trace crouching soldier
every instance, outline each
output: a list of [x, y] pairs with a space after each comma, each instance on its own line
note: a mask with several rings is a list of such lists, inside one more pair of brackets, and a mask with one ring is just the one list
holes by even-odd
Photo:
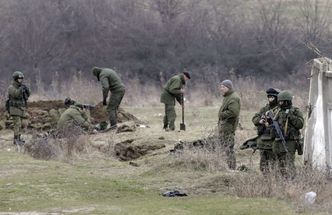
[[90, 121], [89, 116], [85, 109], [84, 110], [84, 105], [82, 105], [69, 98], [66, 98], [65, 102], [65, 106], [68, 107], [61, 115], [58, 121], [57, 126], [57, 130], [61, 133], [67, 133], [71, 131], [76, 128], [82, 129], [86, 131], [91, 132], [93, 131], [93, 127]]
[[[295, 175], [296, 172], [295, 167], [295, 153], [298, 149], [298, 154], [302, 154], [302, 151], [300, 143], [301, 135], [299, 130], [303, 128], [304, 122], [303, 114], [297, 107], [293, 107], [292, 102], [292, 96], [290, 92], [286, 91], [283, 91], [278, 94], [278, 100], [279, 112], [273, 117], [277, 122], [277, 126], [274, 127], [273, 133], [275, 137], [275, 141], [273, 142], [272, 149], [276, 156], [277, 161], [279, 169], [282, 175], [286, 178], [292, 179]], [[279, 124], [279, 129], [277, 128]]]
[[261, 108], [260, 111], [255, 114], [252, 119], [253, 124], [256, 126], [257, 130], [258, 138], [256, 139], [257, 147], [260, 151], [260, 170], [264, 175], [270, 171], [270, 168], [273, 168], [275, 164], [275, 156], [272, 150], [272, 144], [274, 140], [271, 134], [273, 128], [272, 121], [266, 114], [269, 110], [276, 114], [278, 107], [278, 103], [277, 98], [279, 91], [273, 88], [269, 88], [266, 92], [268, 101], [268, 104]]
[[22, 72], [16, 70], [13, 74], [13, 80], [8, 89], [8, 99], [6, 105], [7, 110], [10, 116], [12, 117], [14, 126], [13, 128], [14, 132], [14, 139], [13, 143], [17, 145], [21, 145], [25, 143], [21, 136], [22, 132], [22, 119], [27, 117], [26, 116], [27, 101], [30, 95], [30, 91], [28, 87], [25, 85], [23, 83], [24, 76]]

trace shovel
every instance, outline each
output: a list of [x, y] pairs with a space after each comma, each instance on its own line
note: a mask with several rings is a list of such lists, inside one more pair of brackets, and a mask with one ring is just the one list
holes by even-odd
[[182, 99], [181, 97], [182, 103], [182, 123], [180, 123], [180, 130], [181, 130], [185, 131], [186, 129], [186, 127], [184, 121], [184, 96], [182, 93]]

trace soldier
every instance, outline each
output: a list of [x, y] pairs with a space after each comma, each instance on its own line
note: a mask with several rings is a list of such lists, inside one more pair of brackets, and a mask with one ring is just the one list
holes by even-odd
[[116, 129], [117, 127], [117, 111], [125, 93], [125, 87], [121, 80], [115, 71], [111, 69], [105, 68], [103, 68], [93, 67], [92, 72], [93, 70], [93, 75], [97, 77], [98, 81], [100, 81], [102, 86], [103, 100], [103, 105], [107, 105], [107, 97], [110, 90], [111, 94], [107, 108], [108, 114], [109, 112], [109, 117], [111, 129]]
[[270, 167], [273, 168], [275, 163], [275, 156], [272, 150], [272, 144], [274, 140], [271, 134], [271, 131], [273, 127], [271, 121], [266, 114], [268, 111], [272, 111], [275, 113], [278, 108], [278, 102], [277, 98], [279, 93], [279, 90], [272, 88], [266, 90], [268, 100], [268, 104], [261, 108], [260, 111], [255, 114], [252, 119], [253, 124], [257, 127], [257, 132], [259, 136], [256, 141], [257, 143], [257, 147], [260, 151], [260, 170], [264, 175], [270, 171]]
[[227, 163], [229, 168], [234, 170], [236, 167], [236, 160], [234, 150], [234, 141], [235, 131], [237, 127], [239, 120], [240, 106], [240, 99], [237, 93], [233, 89], [233, 83], [229, 80], [225, 80], [221, 82], [220, 87], [219, 88], [224, 98], [218, 114], [219, 118], [218, 124], [219, 136], [220, 143], [222, 148], [225, 152], [227, 157]]
[[174, 131], [175, 129], [175, 121], [176, 117], [175, 106], [175, 100], [177, 100], [181, 106], [182, 104], [184, 90], [183, 88], [185, 85], [187, 80], [191, 79], [189, 72], [184, 72], [178, 75], [173, 76], [171, 79], [169, 79], [165, 85], [161, 94], [160, 102], [165, 104], [165, 115], [163, 119], [163, 124], [164, 124], [163, 128], [166, 131], [170, 130]]
[[14, 125], [14, 139], [13, 143], [17, 145], [21, 145], [25, 143], [25, 141], [21, 138], [22, 118], [26, 118], [26, 115], [27, 101], [30, 95], [30, 91], [28, 87], [25, 85], [23, 83], [24, 76], [22, 72], [16, 70], [13, 74], [13, 80], [8, 89], [8, 98], [6, 106], [10, 116], [12, 117]]
[[64, 103], [66, 107], [68, 107], [61, 115], [59, 119], [57, 124], [57, 128], [60, 132], [64, 132], [68, 129], [72, 128], [76, 126], [80, 127], [88, 131], [92, 131], [93, 127], [90, 122], [89, 117], [87, 113], [84, 109], [82, 105], [69, 98], [66, 98]]
[[295, 163], [294, 165], [295, 157], [295, 153], [298, 149], [298, 154], [302, 154], [301, 151], [300, 139], [301, 139], [300, 129], [302, 129], [304, 124], [304, 120], [302, 112], [296, 107], [292, 107], [292, 94], [288, 91], [283, 91], [278, 94], [278, 100], [279, 112], [277, 112], [273, 118], [278, 122], [281, 131], [285, 140], [285, 143], [282, 142], [282, 139], [274, 128], [273, 133], [275, 137], [272, 147], [273, 152], [276, 154], [276, 158], [278, 163], [279, 169], [282, 175], [287, 178], [293, 178], [295, 175]]

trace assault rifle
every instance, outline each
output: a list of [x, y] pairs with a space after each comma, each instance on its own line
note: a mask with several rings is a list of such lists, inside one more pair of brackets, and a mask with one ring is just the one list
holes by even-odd
[[30, 95], [30, 91], [28, 87], [27, 86], [22, 84], [21, 87], [23, 101], [25, 105], [26, 107], [27, 105], [27, 101]]
[[284, 148], [285, 152], [288, 153], [287, 147], [286, 146], [286, 142], [282, 131], [277, 120], [274, 119], [273, 113], [274, 112], [270, 111], [267, 113], [267, 117], [271, 119], [272, 120], [272, 124], [275, 129], [278, 136], [280, 138]]
[[91, 104], [82, 104], [82, 106], [81, 104], [82, 108], [86, 109], [91, 110], [95, 109], [96, 106]]

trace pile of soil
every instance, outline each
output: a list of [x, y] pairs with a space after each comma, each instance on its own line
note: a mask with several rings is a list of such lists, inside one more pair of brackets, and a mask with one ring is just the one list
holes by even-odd
[[163, 144], [158, 144], [150, 145], [145, 144], [139, 145], [135, 145], [133, 144], [134, 140], [132, 139], [130, 139], [123, 142], [117, 143], [114, 147], [115, 156], [119, 158], [122, 161], [128, 161], [136, 159], [147, 154], [148, 152], [160, 149], [165, 147], [165, 145]]
[[[28, 117], [26, 121], [25, 119], [24, 125], [29, 129], [46, 131], [55, 128], [58, 120], [63, 112], [65, 111], [65, 106], [62, 100], [47, 100], [49, 101], [44, 101], [28, 102], [28, 107], [27, 111], [28, 113]], [[108, 121], [108, 114], [106, 111], [106, 107], [99, 103], [95, 108], [91, 110], [87, 110], [91, 117], [91, 121], [94, 125], [103, 121]], [[12, 122], [4, 108], [5, 107], [0, 107], [0, 130], [6, 128], [12, 128]], [[133, 115], [120, 108], [118, 111], [118, 122], [134, 121], [136, 123], [143, 123]]]

